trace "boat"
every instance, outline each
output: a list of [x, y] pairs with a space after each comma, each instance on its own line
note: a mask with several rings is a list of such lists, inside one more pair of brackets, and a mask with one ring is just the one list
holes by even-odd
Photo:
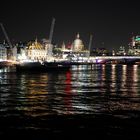
[[41, 71], [42, 67], [41, 63], [39, 62], [20, 62], [22, 63], [18, 63], [14, 66], [16, 66], [16, 70], [17, 72], [22, 71], [29, 71], [27, 72], [32, 71], [39, 71], [37, 70]]
[[22, 62], [24, 63], [20, 63], [16, 64], [16, 71], [19, 72], [25, 71], [28, 72], [43, 72], [52, 71], [50, 72], [57, 71], [62, 71], [69, 70], [71, 66], [70, 65], [65, 63], [49, 62], [42, 62], [44, 63], [38, 62]]
[[61, 62], [43, 62], [43, 64], [42, 64], [44, 69], [47, 71], [53, 70], [51, 71], [57, 71], [55, 70], [60, 71], [69, 70], [71, 66], [69, 63]]
[[2, 61], [0, 61], [0, 68], [11, 66], [12, 66], [12, 62], [4, 60]]

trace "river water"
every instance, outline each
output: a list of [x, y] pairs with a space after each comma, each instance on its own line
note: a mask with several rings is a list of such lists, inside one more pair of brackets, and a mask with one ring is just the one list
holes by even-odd
[[20, 135], [45, 136], [69, 134], [70, 133], [80, 135], [84, 132], [89, 136], [96, 137], [104, 136], [109, 137], [121, 137], [134, 139], [135, 137], [139, 136], [140, 132], [139, 118], [140, 116], [140, 66], [136, 65], [82, 65], [78, 66], [74, 66], [68, 71], [56, 72], [36, 73], [32, 72], [26, 73], [16, 73], [15, 69], [11, 68], [1, 68], [0, 71], [0, 135]]

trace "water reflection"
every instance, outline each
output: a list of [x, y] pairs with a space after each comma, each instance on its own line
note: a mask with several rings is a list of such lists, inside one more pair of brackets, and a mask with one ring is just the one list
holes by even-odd
[[66, 95], [64, 98], [65, 106], [66, 110], [66, 114], [72, 114], [73, 107], [72, 106], [72, 93], [71, 80], [71, 73], [69, 70], [66, 74], [65, 86], [65, 90], [63, 91], [67, 94]]
[[86, 66], [73, 66], [71, 70], [61, 73], [50, 73], [18, 74], [14, 72], [0, 72], [0, 91], [1, 103], [0, 105], [2, 114], [7, 116], [8, 115], [19, 115], [19, 113], [25, 114], [29, 116], [41, 116], [53, 114], [90, 114], [106, 112], [111, 113], [117, 110], [140, 110], [140, 96], [139, 98], [140, 86], [139, 84], [140, 80], [139, 74], [140, 72], [140, 67], [137, 65], [130, 65], [132, 66], [124, 65], [94, 65], [90, 66], [84, 65]]
[[[138, 85], [138, 65], [133, 65], [131, 69], [129, 69], [129, 72], [127, 78], [128, 76], [128, 83], [127, 81], [128, 85], [129, 91], [131, 94], [131, 96], [136, 96], [137, 95], [139, 86]], [[132, 81], [134, 82], [129, 82]]]
[[124, 86], [126, 81], [127, 75], [127, 65], [122, 65], [122, 81], [124, 82]]
[[116, 89], [116, 65], [114, 65], [116, 64], [112, 65], [111, 70], [111, 92], [114, 93], [115, 93]]
[[134, 82], [138, 82], [138, 65], [133, 65], [133, 78]]

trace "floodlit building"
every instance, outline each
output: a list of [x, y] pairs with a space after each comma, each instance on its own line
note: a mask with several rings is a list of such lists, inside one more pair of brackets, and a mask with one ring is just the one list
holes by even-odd
[[70, 44], [67, 45], [67, 47], [63, 41], [62, 47], [61, 51], [62, 49], [62, 58], [65, 59], [69, 57], [72, 53], [72, 45]]
[[72, 51], [76, 52], [80, 52], [84, 50], [84, 45], [81, 39], [80, 40], [80, 36], [79, 33], [78, 33], [75, 40], [74, 41], [72, 45]]
[[5, 44], [0, 44], [0, 60], [7, 60], [7, 45]]
[[24, 61], [28, 60], [35, 61], [44, 61], [52, 59], [52, 55], [53, 45], [49, 43], [49, 41], [43, 39], [41, 43], [38, 42], [37, 39], [33, 42], [31, 41], [25, 44], [21, 44], [17, 46], [17, 60], [20, 61]]
[[78, 60], [82, 58], [80, 57], [84, 58], [82, 57], [87, 57], [89, 53], [89, 51], [85, 49], [83, 41], [80, 39], [80, 37], [79, 32], [76, 36], [76, 39], [73, 41], [74, 42], [65, 46], [65, 45], [63, 42], [62, 49], [62, 57], [65, 58], [74, 59]]
[[118, 49], [117, 55], [126, 55], [125, 47], [124, 46], [120, 46], [119, 51]]
[[40, 44], [37, 40], [37, 38], [34, 43], [33, 41], [30, 45], [30, 42], [27, 46], [25, 51], [28, 59], [31, 60], [36, 61], [40, 61], [41, 60], [42, 61], [47, 59], [47, 48]]
[[129, 47], [128, 54], [131, 55], [140, 55], [140, 36], [136, 35], [138, 36], [133, 36], [132, 39], [131, 44], [130, 42]]

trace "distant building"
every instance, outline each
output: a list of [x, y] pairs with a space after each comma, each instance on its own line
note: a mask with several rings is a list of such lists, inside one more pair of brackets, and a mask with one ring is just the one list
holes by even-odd
[[72, 45], [72, 51], [76, 52], [80, 52], [84, 50], [84, 45], [81, 39], [80, 40], [80, 36], [79, 33], [78, 33], [75, 40], [74, 41]]
[[25, 60], [29, 59], [27, 60], [38, 61], [42, 61], [49, 60], [52, 56], [52, 51], [53, 45], [49, 43], [49, 41], [45, 39], [44, 38], [40, 44], [37, 40], [37, 38], [35, 41], [31, 41], [26, 44], [21, 44], [17, 46], [17, 60]]
[[126, 51], [124, 46], [120, 46], [119, 51], [118, 49], [117, 55], [121, 55], [122, 56], [126, 55]]
[[140, 36], [136, 35], [138, 36], [133, 36], [129, 45], [129, 47], [128, 54], [131, 55], [140, 55]]
[[7, 45], [5, 43], [1, 43], [3, 44], [0, 44], [0, 60], [7, 60]]
[[76, 59], [80, 59], [80, 57], [87, 57], [89, 53], [89, 51], [85, 49], [84, 43], [83, 42], [80, 38], [79, 32], [76, 36], [76, 38], [73, 42], [73, 43], [66, 45], [63, 43], [62, 47], [61, 51], [62, 49], [62, 58], [67, 58], [71, 59], [75, 57]]
[[16, 45], [17, 49], [17, 60], [26, 60], [27, 58], [26, 50], [25, 50], [27, 46], [27, 44], [25, 43], [21, 43]]
[[32, 44], [29, 43], [26, 48], [26, 52], [27, 58], [34, 61], [45, 60], [46, 60], [47, 56], [47, 51], [46, 47], [45, 47], [38, 42], [36, 38], [35, 42], [30, 43]]
[[16, 61], [17, 59], [17, 46], [14, 46], [12, 49], [13, 60]]
[[67, 47], [63, 41], [62, 48], [62, 58], [64, 59], [69, 57], [72, 53], [72, 45], [70, 44], [67, 45]]
[[51, 44], [49, 40], [45, 40], [44, 38], [43, 47], [45, 48], [46, 54], [46, 58], [48, 59], [52, 57], [53, 57], [53, 46], [54, 48], [53, 44]]
[[105, 56], [109, 55], [109, 51], [105, 48], [93, 48], [91, 52], [91, 56]]

